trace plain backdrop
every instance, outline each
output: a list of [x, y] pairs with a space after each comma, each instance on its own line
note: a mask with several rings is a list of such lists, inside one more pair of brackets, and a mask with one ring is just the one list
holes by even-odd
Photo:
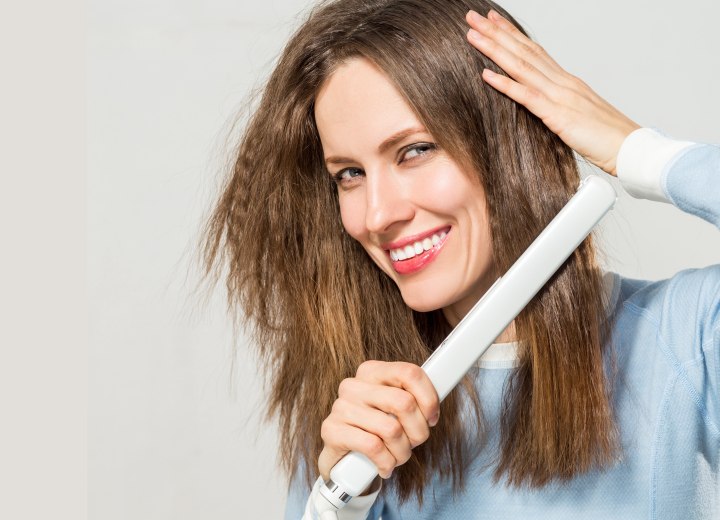
[[[300, 24], [311, 3], [294, 0], [239, 1], [219, 0], [89, 0], [87, 67], [87, 184], [88, 294], [90, 306], [89, 452], [89, 518], [100, 520], [159, 520], [279, 518], [283, 511], [287, 483], [275, 464], [276, 436], [274, 426], [262, 424], [263, 382], [245, 341], [241, 338], [237, 365], [231, 365], [232, 331], [220, 287], [205, 306], [191, 291], [198, 278], [193, 255], [199, 227], [217, 193], [223, 173], [230, 125], [250, 90], [261, 86], [291, 32]], [[720, 143], [719, 3], [710, 1], [606, 0], [601, 1], [513, 0], [502, 3], [563, 67], [580, 77], [635, 121], [687, 140]], [[601, 231], [606, 253], [605, 267], [633, 277], [657, 279], [687, 268], [720, 262], [720, 233], [710, 225], [669, 206], [622, 197]]]

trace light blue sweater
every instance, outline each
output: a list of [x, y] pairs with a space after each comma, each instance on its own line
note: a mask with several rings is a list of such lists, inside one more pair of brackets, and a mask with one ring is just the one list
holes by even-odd
[[[513, 366], [513, 344], [497, 344], [476, 370], [484, 415], [491, 429], [489, 445], [470, 468], [464, 492], [454, 498], [449, 483], [436, 478], [426, 489], [422, 509], [412, 500], [400, 506], [391, 489], [355, 499], [339, 515], [340, 520], [371, 519], [555, 519], [720, 519], [720, 264], [704, 268], [681, 271], [670, 279], [654, 282], [628, 279], [609, 273], [609, 309], [616, 313], [613, 335], [619, 368], [613, 398], [622, 440], [623, 456], [611, 470], [589, 472], [567, 483], [552, 485], [539, 490], [520, 490], [492, 483], [493, 466], [486, 467], [497, 444], [497, 426], [503, 386]], [[671, 141], [650, 129], [640, 129], [627, 138], [618, 157], [618, 175], [626, 190], [634, 196], [669, 201], [684, 211], [704, 219], [720, 228], [720, 147]], [[286, 519], [301, 519], [312, 491], [293, 480], [287, 502]]]

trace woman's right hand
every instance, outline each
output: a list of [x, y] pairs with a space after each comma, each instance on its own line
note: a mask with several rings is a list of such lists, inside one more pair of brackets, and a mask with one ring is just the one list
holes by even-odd
[[334, 403], [330, 414], [323, 422], [321, 432], [324, 445], [318, 461], [319, 470], [324, 480], [329, 480], [330, 469], [349, 451], [361, 452], [376, 465], [381, 478], [389, 478], [394, 468], [404, 463], [410, 458], [412, 449], [426, 441], [429, 436], [429, 428], [437, 424], [439, 417], [439, 401], [438, 396], [426, 373], [418, 365], [402, 362], [366, 361], [359, 366], [355, 377], [344, 379], [339, 386], [338, 397]]
[[617, 176], [617, 158], [620, 148], [626, 137], [640, 126], [592, 90], [585, 82], [569, 73], [554, 61], [542, 47], [524, 35], [520, 30], [494, 10], [489, 11], [487, 18], [470, 9], [465, 17], [470, 27], [467, 37], [469, 42], [506, 72], [508, 76], [494, 73], [489, 69], [483, 70], [482, 79], [497, 90], [524, 106], [541, 120], [570, 147], [594, 164], [613, 176]]

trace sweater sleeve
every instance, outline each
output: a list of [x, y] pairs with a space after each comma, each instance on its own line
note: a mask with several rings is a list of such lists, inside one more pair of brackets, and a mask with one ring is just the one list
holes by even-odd
[[674, 140], [653, 129], [641, 128], [631, 133], [622, 144], [617, 160], [617, 175], [624, 189], [634, 197], [671, 203], [686, 212], [700, 217], [720, 228], [720, 146]]
[[[634, 197], [667, 202], [720, 228], [720, 146], [673, 140], [652, 129], [642, 128], [631, 133], [622, 144], [617, 161], [617, 174], [625, 190]], [[690, 345], [692, 349], [682, 352], [681, 361], [688, 363], [701, 359], [702, 372], [692, 381], [697, 401], [704, 416], [713, 429], [720, 434], [720, 263], [700, 269], [689, 269], [676, 274], [668, 285], [667, 309], [674, 315], [675, 326], [666, 332], [667, 339], [679, 348], [683, 344]]]

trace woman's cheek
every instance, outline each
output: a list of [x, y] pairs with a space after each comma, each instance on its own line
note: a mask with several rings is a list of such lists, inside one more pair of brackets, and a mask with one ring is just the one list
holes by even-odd
[[363, 199], [359, 193], [349, 193], [340, 195], [339, 203], [342, 223], [347, 233], [356, 240], [362, 242], [367, 233], [365, 226], [365, 207]]
[[438, 161], [433, 169], [429, 174], [418, 177], [419, 181], [415, 187], [417, 191], [417, 197], [427, 199], [428, 205], [430, 205], [430, 201], [441, 205], [443, 211], [453, 210], [456, 206], [461, 204], [467, 196], [468, 190], [472, 191], [471, 184], [462, 172], [453, 164], [449, 164], [445, 161]]

